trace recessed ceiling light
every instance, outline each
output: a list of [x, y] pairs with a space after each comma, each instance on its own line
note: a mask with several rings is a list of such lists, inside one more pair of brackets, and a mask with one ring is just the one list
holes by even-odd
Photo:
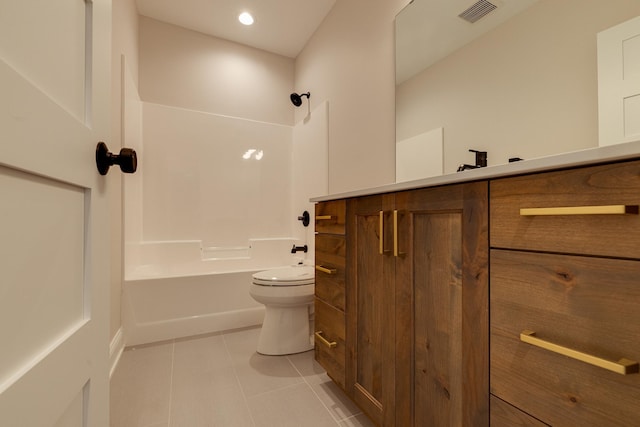
[[252, 15], [251, 14], [247, 12], [244, 12], [240, 14], [238, 18], [241, 23], [248, 26], [248, 25], [252, 25], [254, 23], [254, 19]]

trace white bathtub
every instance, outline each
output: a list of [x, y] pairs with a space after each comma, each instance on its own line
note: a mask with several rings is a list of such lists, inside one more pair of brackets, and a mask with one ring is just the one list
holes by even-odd
[[292, 256], [290, 250], [294, 243], [300, 244], [293, 239], [258, 239], [250, 241], [247, 247], [219, 248], [203, 248], [200, 241], [160, 242], [143, 242], [127, 245], [125, 253], [125, 278], [123, 286], [123, 327], [125, 344], [129, 346], [262, 324], [265, 307], [254, 301], [248, 294], [253, 272], [305, 262], [302, 252]]

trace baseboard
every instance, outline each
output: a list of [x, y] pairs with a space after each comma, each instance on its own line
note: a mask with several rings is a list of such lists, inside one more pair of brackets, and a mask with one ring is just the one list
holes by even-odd
[[125, 346], [124, 337], [123, 333], [122, 328], [119, 328], [111, 341], [110, 346], [110, 379], [113, 374], [116, 368], [121, 356]]
[[132, 346], [209, 333], [220, 332], [254, 326], [262, 324], [265, 310], [264, 306], [259, 306], [246, 309], [236, 310], [200, 316], [194, 316], [186, 318], [170, 319], [156, 322], [142, 323], [126, 326], [126, 345]]

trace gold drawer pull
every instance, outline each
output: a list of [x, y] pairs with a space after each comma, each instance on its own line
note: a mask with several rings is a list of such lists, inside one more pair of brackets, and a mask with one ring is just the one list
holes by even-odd
[[329, 215], [322, 215], [314, 217], [316, 218], [314, 219], [318, 220], [329, 220], [333, 219], [333, 216]]
[[316, 265], [315, 268], [317, 270], [327, 274], [332, 275], [337, 273], [337, 269], [333, 268], [328, 268], [320, 265]]
[[556, 353], [587, 363], [619, 374], [625, 375], [639, 372], [639, 363], [622, 357], [619, 361], [615, 362], [604, 359], [585, 353], [556, 344], [550, 342], [536, 337], [534, 331], [525, 330], [520, 333], [520, 340], [524, 342], [547, 350]]
[[639, 214], [639, 205], [604, 205], [602, 206], [586, 206], [564, 207], [534, 208], [520, 208], [520, 216], [532, 216], [555, 215], [589, 215], [612, 214]]
[[333, 348], [337, 346], [337, 343], [334, 341], [329, 341], [325, 338], [322, 335], [323, 331], [316, 331], [315, 334], [314, 334], [317, 339], [325, 345], [330, 348]]

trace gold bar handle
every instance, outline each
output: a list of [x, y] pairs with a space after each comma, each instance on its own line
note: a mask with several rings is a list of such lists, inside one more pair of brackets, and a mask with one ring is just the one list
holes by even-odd
[[623, 358], [616, 362], [608, 360], [572, 349], [538, 338], [533, 330], [523, 330], [520, 335], [521, 341], [549, 351], [569, 357], [619, 374], [625, 375], [639, 372], [639, 366], [638, 362]]
[[320, 265], [316, 265], [315, 268], [317, 270], [327, 274], [332, 275], [337, 273], [337, 269], [333, 268], [328, 268]]
[[393, 213], [393, 227], [394, 239], [393, 243], [394, 247], [393, 249], [394, 257], [397, 257], [407, 255], [403, 252], [399, 252], [399, 242], [398, 238], [399, 234], [398, 223], [398, 210], [394, 210]]
[[394, 209], [393, 214], [393, 232], [394, 236], [393, 243], [393, 249], [394, 257], [398, 257], [398, 211]]
[[314, 219], [318, 220], [329, 220], [333, 219], [333, 216], [329, 215], [322, 215], [314, 217], [316, 218]]
[[379, 253], [380, 255], [384, 254], [384, 238], [383, 234], [384, 230], [384, 213], [381, 209], [381, 211], [379, 211]]
[[535, 216], [558, 215], [588, 215], [615, 214], [613, 215], [635, 214], [639, 213], [639, 205], [605, 205], [601, 206], [584, 206], [562, 207], [534, 208], [520, 208], [520, 216]]
[[330, 348], [333, 348], [337, 346], [337, 342], [333, 341], [329, 341], [325, 338], [322, 335], [323, 331], [316, 331], [314, 335], [320, 342]]

